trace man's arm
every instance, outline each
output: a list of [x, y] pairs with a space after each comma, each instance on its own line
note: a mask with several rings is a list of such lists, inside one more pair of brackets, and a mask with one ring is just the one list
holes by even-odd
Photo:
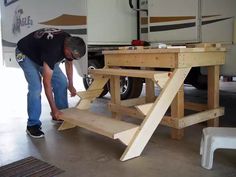
[[70, 92], [72, 97], [76, 95], [76, 89], [74, 88], [73, 81], [73, 62], [71, 61], [66, 60], [65, 62], [66, 76], [67, 74], [68, 84], [68, 89]]
[[63, 114], [61, 113], [63, 112], [59, 111], [55, 103], [52, 91], [51, 80], [53, 72], [48, 65], [44, 62], [43, 65], [43, 82], [45, 93], [49, 103], [51, 109], [51, 113], [54, 118], [59, 119], [59, 115]]

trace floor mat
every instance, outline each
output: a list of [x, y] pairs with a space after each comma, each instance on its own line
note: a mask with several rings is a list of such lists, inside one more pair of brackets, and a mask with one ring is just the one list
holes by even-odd
[[33, 157], [27, 157], [27, 158], [20, 160], [4, 166], [0, 167], [0, 177], [52, 177], [61, 173], [64, 172], [64, 171], [56, 167], [45, 162], [40, 160]]

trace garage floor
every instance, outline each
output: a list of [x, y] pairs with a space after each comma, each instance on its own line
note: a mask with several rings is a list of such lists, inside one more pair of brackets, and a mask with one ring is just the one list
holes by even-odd
[[[80, 128], [76, 128], [64, 131], [58, 132], [57, 129], [59, 125], [51, 121], [49, 114], [50, 110], [44, 94], [42, 99], [43, 109], [42, 115], [43, 129], [46, 135], [44, 139], [33, 139], [26, 135], [25, 131], [26, 125], [26, 102], [27, 86], [24, 80], [22, 71], [18, 69], [6, 69], [4, 68], [0, 70], [1, 87], [0, 94], [1, 98], [0, 139], [0, 166], [22, 159], [29, 156], [34, 156], [66, 171], [57, 177], [145, 177], [178, 177], [182, 176], [195, 177], [236, 177], [236, 150], [218, 150], [215, 152], [213, 170], [205, 170], [200, 165], [201, 156], [199, 155], [199, 151], [201, 132], [205, 125], [203, 124], [196, 125], [186, 128], [184, 138], [179, 141], [170, 139], [170, 129], [163, 126], [159, 126], [140, 157], [124, 162], [120, 162], [119, 159], [125, 148], [120, 142], [95, 134]], [[236, 82], [221, 83], [220, 100], [221, 105], [225, 107], [225, 115], [221, 120], [221, 126], [232, 126], [236, 127], [236, 111], [235, 107], [236, 99]], [[198, 102], [206, 102], [206, 92], [197, 90], [190, 86], [185, 86], [186, 99], [194, 100]], [[92, 109], [105, 114], [109, 114], [106, 110], [106, 106], [109, 96], [104, 99], [100, 99], [95, 102]], [[77, 90], [83, 90], [81, 79], [75, 81]], [[74, 106], [77, 102], [79, 98], [69, 98], [70, 106]]]

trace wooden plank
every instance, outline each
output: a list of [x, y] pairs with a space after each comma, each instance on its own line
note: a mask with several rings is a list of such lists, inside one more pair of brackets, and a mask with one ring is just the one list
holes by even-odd
[[150, 110], [152, 109], [153, 105], [153, 103], [148, 103], [146, 104], [135, 106], [137, 109], [138, 110], [144, 115], [147, 115]]
[[[115, 112], [119, 112], [120, 114], [132, 117], [139, 119], [144, 120], [146, 116], [141, 113], [142, 112], [137, 112], [138, 110], [131, 107], [132, 108], [122, 106], [120, 105], [109, 104], [108, 106], [111, 111]], [[164, 116], [160, 123], [162, 125], [167, 126], [173, 128], [179, 128], [178, 119], [174, 118], [170, 116]]]
[[[99, 76], [95, 77], [93, 82], [92, 83], [89, 87], [87, 91], [91, 93], [94, 91], [92, 90], [102, 90], [106, 83], [108, 82], [109, 78], [100, 76], [98, 77]], [[76, 107], [79, 109], [84, 110], [89, 109], [91, 105], [91, 104], [96, 97], [93, 98], [91, 97], [89, 98], [80, 99], [80, 100]], [[94, 94], [93, 96], [95, 96]]]
[[158, 49], [160, 48], [154, 49], [150, 49], [138, 48], [136, 51], [134, 47], [132, 51], [132, 47], [131, 50], [109, 50], [103, 51], [103, 54], [107, 56], [108, 55], [115, 55], [132, 54], [157, 54], [176, 53], [180, 52], [180, 48], [163, 49]]
[[[211, 109], [219, 107], [219, 76], [220, 70], [219, 66], [209, 66], [208, 69], [208, 108]], [[212, 126], [217, 127], [219, 126], [219, 120], [220, 119], [216, 118], [215, 119], [208, 121], [208, 126]]]
[[111, 112], [119, 113], [120, 115], [124, 115], [133, 117], [141, 119], [144, 119], [145, 117], [145, 115], [144, 115], [136, 109], [132, 107], [127, 107], [120, 105], [110, 103], [109, 102], [108, 107]]
[[167, 83], [165, 87], [166, 88], [163, 88], [159, 96], [156, 100], [152, 109], [148, 114], [142, 123], [140, 129], [136, 133], [134, 137], [129, 144], [122, 156], [120, 160], [123, 161], [139, 156], [148, 142], [157, 127], [161, 121], [163, 117], [171, 103], [180, 87], [183, 84], [184, 80], [189, 72], [191, 68], [184, 68], [180, 69], [175, 69], [171, 78]]
[[138, 126], [137, 128], [133, 128], [126, 131], [124, 131], [121, 133], [116, 137], [115, 138], [115, 139], [119, 139], [124, 145], [128, 146], [128, 145], [132, 139], [134, 134], [135, 134], [138, 129]]
[[[111, 103], [115, 104], [119, 104], [119, 106], [121, 101], [120, 92], [120, 76], [112, 76], [110, 80], [110, 89], [111, 99]], [[118, 113], [112, 112], [112, 117], [117, 119], [121, 119], [120, 115]]]
[[[179, 47], [175, 47], [171, 46], [173, 47], [163, 48], [165, 49], [157, 48], [139, 48], [136, 50], [111, 50], [103, 51], [103, 54], [108, 55], [114, 55], [131, 54], [162, 54], [171, 53], [169, 54], [176, 53], [186, 53], [203, 52], [201, 53], [208, 52], [219, 52], [217, 51], [225, 52], [226, 50], [226, 48], [224, 47], [206, 47], [208, 48], [201, 47], [187, 48]], [[136, 48], [132, 48], [130, 49], [134, 49]]]
[[168, 74], [167, 75], [163, 75], [155, 74], [154, 77], [154, 81], [156, 81], [157, 85], [162, 89], [170, 78], [172, 74], [171, 72], [167, 72]]
[[76, 127], [76, 125], [70, 123], [65, 121], [63, 121], [63, 122], [58, 129], [59, 131], [69, 129]]
[[[190, 110], [199, 111], [203, 111], [208, 109], [208, 106], [206, 104], [202, 104], [190, 102], [185, 102], [184, 104], [184, 108]], [[146, 103], [148, 104], [137, 105], [136, 107], [142, 114], [147, 115], [149, 110], [150, 110], [153, 105], [153, 103]]]
[[120, 104], [123, 106], [129, 107], [132, 106], [144, 104], [146, 103], [146, 97], [137, 97], [139, 98], [135, 98], [124, 100], [122, 100]]
[[192, 48], [197, 48], [195, 47], [200, 48], [210, 48], [208, 47], [212, 48], [216, 48], [214, 47], [218, 48], [222, 48], [222, 44], [220, 43], [199, 43], [195, 44], [187, 44], [187, 47]]
[[94, 98], [99, 97], [103, 90], [104, 89], [96, 89], [94, 90], [90, 90], [77, 92], [77, 94], [80, 98], [84, 99], [89, 98]]
[[191, 115], [184, 117], [179, 120], [178, 126], [180, 129], [186, 127], [202, 122], [212, 119], [214, 119], [220, 116], [224, 115], [224, 108], [222, 107], [218, 108], [217, 108], [210, 110], [205, 111]]
[[197, 53], [179, 53], [178, 56], [179, 56], [178, 65], [177, 67], [191, 67], [202, 66], [219, 65], [223, 65], [225, 62], [225, 53], [223, 52], [207, 52], [203, 53], [199, 52], [195, 52]]
[[174, 53], [162, 53], [158, 54], [152, 53], [148, 53], [146, 54], [130, 54], [110, 55], [105, 55], [105, 65], [110, 67], [111, 66], [122, 66], [139, 67], [137, 66], [144, 67], [148, 67], [152, 68], [156, 67], [167, 68], [175, 68], [177, 65], [177, 63], [175, 55], [178, 55]]
[[[160, 124], [166, 126], [177, 129], [181, 129], [198, 123], [213, 119], [217, 118], [216, 117], [224, 115], [224, 108], [222, 107], [214, 109], [203, 111], [199, 113], [192, 114], [188, 116], [182, 117], [177, 119], [176, 117], [166, 116], [163, 117]], [[136, 118], [141, 118], [139, 117], [138, 117]]]
[[146, 91], [145, 90], [146, 95], [146, 100], [147, 104], [149, 102], [154, 102], [156, 98], [155, 93], [155, 83], [152, 81], [154, 80], [148, 79], [146, 77], [145, 81], [146, 85], [145, 83]]
[[142, 70], [126, 69], [118, 68], [114, 69], [112, 68], [108, 68], [106, 69], [93, 69], [89, 70], [90, 74], [98, 75], [102, 75], [123, 76], [133, 77], [144, 78], [148, 78], [152, 79], [156, 81], [160, 78], [169, 78], [171, 74], [172, 73], [164, 71], [160, 71]]
[[60, 119], [65, 120], [65, 121], [70, 123], [70, 124], [79, 126], [102, 135], [109, 137], [113, 139], [120, 139], [118, 138], [125, 139], [129, 139], [129, 137], [125, 138], [126, 136], [130, 136], [132, 137], [135, 132], [138, 128], [139, 126], [137, 125], [122, 121], [106, 117], [92, 113], [92, 112], [80, 110], [76, 108], [70, 108], [62, 110], [63, 113], [60, 117]]
[[77, 104], [76, 108], [81, 110], [85, 110], [89, 109], [92, 103], [95, 99], [96, 98], [90, 98], [88, 99], [80, 99], [78, 104]]
[[169, 116], [164, 116], [164, 118], [162, 119], [160, 124], [166, 126], [173, 128], [180, 129], [199, 123], [216, 118], [216, 117], [224, 115], [224, 108], [222, 107], [218, 107], [220, 108], [217, 108], [210, 110], [203, 111], [199, 113], [192, 114], [188, 116], [182, 117], [177, 119], [177, 118]]
[[[171, 117], [173, 117], [178, 120], [179, 119], [181, 119], [184, 115], [184, 85], [183, 83], [176, 95], [173, 101], [172, 100], [171, 109]], [[184, 131], [183, 129], [179, 129], [173, 128], [171, 131], [171, 138], [173, 139], [180, 140], [184, 135]]]
[[88, 90], [90, 90], [103, 89], [103, 88], [108, 81], [110, 79], [108, 77], [100, 76], [96, 76], [92, 78], [94, 78], [94, 79], [92, 83], [89, 87]]
[[159, 78], [157, 82], [157, 84], [161, 89], [164, 88], [164, 87], [167, 82], [169, 78]]
[[164, 116], [160, 123], [162, 125], [167, 126], [172, 128], [176, 128], [176, 130], [179, 126], [178, 121], [180, 120], [170, 116]]
[[190, 102], [185, 102], [184, 104], [184, 108], [188, 110], [199, 111], [204, 111], [208, 109], [208, 105], [207, 104], [203, 104]]

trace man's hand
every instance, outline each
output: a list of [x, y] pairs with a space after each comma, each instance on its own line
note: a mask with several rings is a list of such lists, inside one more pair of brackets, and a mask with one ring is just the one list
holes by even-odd
[[74, 97], [75, 96], [77, 92], [73, 85], [69, 85], [68, 88], [68, 89], [70, 92], [71, 97]]
[[50, 113], [53, 119], [59, 120], [61, 115], [63, 114], [60, 110], [56, 109], [57, 110], [54, 110]]

